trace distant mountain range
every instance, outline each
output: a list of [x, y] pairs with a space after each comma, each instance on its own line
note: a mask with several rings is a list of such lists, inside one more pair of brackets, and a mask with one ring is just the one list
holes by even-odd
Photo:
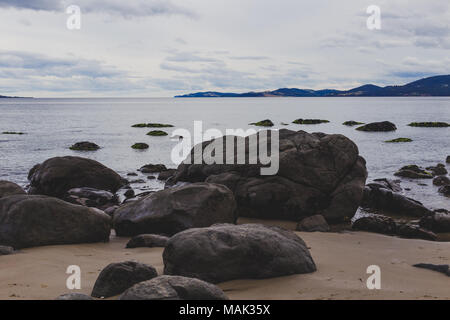
[[257, 92], [237, 93], [205, 92], [201, 92], [177, 96], [175, 98], [224, 97], [391, 97], [414, 96], [450, 96], [450, 75], [441, 75], [426, 78], [409, 83], [405, 85], [382, 87], [370, 84], [365, 85], [346, 91], [329, 89], [319, 90], [288, 88], [283, 88], [272, 91]]

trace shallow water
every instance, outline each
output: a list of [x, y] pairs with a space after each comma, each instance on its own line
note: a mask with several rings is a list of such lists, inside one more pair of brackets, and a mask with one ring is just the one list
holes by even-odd
[[[350, 138], [358, 145], [361, 155], [366, 159], [370, 179], [381, 178], [394, 178], [393, 173], [403, 165], [414, 164], [425, 167], [445, 162], [446, 156], [450, 154], [450, 128], [411, 128], [406, 125], [414, 121], [441, 121], [450, 122], [450, 98], [240, 98], [182, 99], [163, 98], [153, 99], [0, 99], [0, 131], [23, 131], [25, 135], [0, 135], [0, 179], [13, 181], [25, 186], [27, 182], [27, 173], [32, 166], [54, 156], [77, 155], [95, 159], [124, 175], [148, 163], [162, 163], [174, 168], [177, 164], [171, 162], [171, 149], [180, 142], [176, 138], [145, 136], [150, 129], [131, 128], [132, 124], [144, 122], [172, 123], [176, 128], [163, 129], [170, 133], [177, 128], [192, 129], [194, 120], [202, 120], [204, 129], [215, 128], [223, 131], [227, 129], [250, 128], [248, 123], [269, 118], [276, 124], [276, 128], [286, 128], [311, 132], [340, 133]], [[413, 181], [402, 179], [402, 187], [412, 189], [403, 193], [433, 208], [450, 208], [450, 199], [439, 195], [431, 180]], [[361, 132], [341, 124], [347, 120], [370, 122], [389, 120], [398, 126], [397, 132], [380, 133]], [[73, 143], [86, 140], [93, 141], [103, 148], [95, 152], [76, 152], [68, 149]], [[289, 123], [298, 118], [311, 118], [328, 119], [330, 123], [310, 126], [290, 124], [283, 127], [282, 122]], [[413, 138], [413, 143], [390, 144], [382, 142], [399, 137]], [[145, 142], [151, 146], [147, 151], [136, 151], [129, 147], [136, 142]], [[153, 181], [148, 184], [151, 189], [162, 188], [162, 183]], [[420, 187], [419, 183], [427, 184]]]

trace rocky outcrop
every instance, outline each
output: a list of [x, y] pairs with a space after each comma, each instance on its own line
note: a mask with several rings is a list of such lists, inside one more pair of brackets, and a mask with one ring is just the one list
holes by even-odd
[[212, 284], [197, 279], [177, 276], [170, 276], [164, 275], [151, 280], [139, 283], [130, 288], [119, 297], [119, 300], [227, 300], [227, 298], [223, 291], [218, 287]]
[[330, 231], [330, 227], [323, 216], [321, 215], [314, 215], [314, 216], [303, 218], [297, 225], [296, 229], [297, 231], [306, 232], [326, 232]]
[[18, 185], [12, 182], [0, 180], [0, 198], [12, 195], [17, 195], [26, 194], [24, 190]]
[[356, 130], [362, 131], [375, 132], [386, 132], [393, 131], [397, 130], [397, 129], [396, 125], [388, 121], [382, 121], [384, 122], [380, 122], [370, 123], [365, 125], [357, 128]]
[[450, 178], [449, 178], [445, 176], [438, 176], [433, 179], [433, 184], [436, 186], [441, 186], [450, 185]]
[[49, 159], [44, 162], [33, 167], [30, 171], [28, 177], [30, 181], [30, 194], [36, 194], [52, 196], [60, 198], [64, 197], [69, 190], [76, 188], [86, 187], [113, 192], [116, 192], [124, 183], [123, 179], [115, 172], [96, 161], [89, 159], [78, 157], [67, 156], [65, 157], [57, 157]]
[[109, 241], [111, 225], [111, 218], [100, 210], [71, 204], [58, 199], [44, 196], [15, 195], [0, 199], [0, 244], [10, 246], [17, 249], [37, 246], [66, 244], [87, 243]]
[[413, 224], [397, 224], [396, 233], [398, 235], [401, 237], [405, 238], [414, 239], [421, 239], [425, 240], [436, 241], [437, 240], [437, 236], [431, 231], [425, 229]]
[[239, 216], [269, 219], [280, 219], [298, 221], [303, 218], [321, 213], [329, 222], [342, 221], [352, 217], [360, 204], [367, 175], [364, 159], [359, 156], [357, 146], [349, 139], [341, 135], [328, 135], [321, 133], [310, 134], [306, 132], [281, 129], [279, 133], [279, 169], [276, 175], [261, 175], [260, 169], [265, 166], [259, 161], [255, 161], [256, 164], [237, 164], [237, 155], [224, 152], [224, 164], [217, 163], [209, 164], [194, 156], [194, 149], [226, 146], [227, 140], [245, 144], [245, 158], [249, 159], [250, 150], [254, 150], [257, 144], [271, 146], [272, 140], [271, 131], [263, 131], [248, 137], [221, 138], [206, 142], [195, 147], [186, 161], [179, 166], [176, 173], [166, 183], [166, 187], [181, 182], [196, 182], [203, 181], [225, 185], [233, 191], [237, 202]]
[[235, 212], [236, 204], [232, 193], [226, 186], [207, 183], [193, 183], [185, 186], [167, 189], [150, 194], [150, 195], [121, 207], [115, 211], [114, 218], [114, 228], [118, 236], [133, 236], [141, 234], [153, 234], [172, 235], [176, 233], [191, 228], [202, 227], [207, 227], [216, 223], [234, 223], [236, 219]]
[[425, 207], [419, 202], [413, 199], [404, 196], [394, 191], [400, 191], [401, 189], [396, 183], [389, 180], [378, 180], [378, 182], [370, 183], [365, 187], [364, 192], [363, 200], [361, 204], [361, 207], [375, 211], [378, 213], [390, 215], [392, 214], [399, 215], [403, 215], [413, 217], [421, 217], [432, 212], [432, 211]]
[[430, 179], [434, 178], [432, 173], [421, 168], [416, 165], [409, 165], [403, 167], [393, 175], [400, 177], [404, 177], [414, 179]]
[[441, 233], [450, 232], [450, 212], [444, 209], [440, 209], [435, 211], [431, 214], [425, 216], [419, 221], [420, 226], [424, 228], [432, 231], [436, 233]]
[[170, 275], [178, 275], [192, 277], [215, 283], [238, 279], [258, 279], [305, 273], [310, 273], [316, 271], [316, 266], [305, 243], [295, 233], [279, 228], [253, 224], [241, 225], [221, 224], [206, 228], [191, 229], [177, 234], [170, 239], [163, 253], [164, 266], [164, 273]]
[[82, 142], [78, 142], [71, 146], [70, 149], [76, 151], [95, 151], [101, 148], [100, 147], [100, 146], [92, 142], [84, 141]]
[[352, 229], [361, 231], [365, 231], [384, 234], [392, 235], [396, 233], [396, 225], [395, 221], [391, 218], [386, 216], [380, 215], [370, 215], [356, 220], [352, 225]]
[[144, 235], [139, 235], [134, 237], [127, 243], [126, 247], [129, 248], [133, 248], [146, 247], [150, 248], [157, 247], [165, 247], [169, 239], [169, 238], [164, 236], [151, 234], [142, 234]]
[[110, 264], [102, 270], [96, 281], [91, 296], [99, 298], [108, 298], [122, 293], [129, 288], [138, 283], [152, 279], [157, 277], [157, 271], [151, 266], [132, 261], [125, 261], [127, 262], [114, 263]]

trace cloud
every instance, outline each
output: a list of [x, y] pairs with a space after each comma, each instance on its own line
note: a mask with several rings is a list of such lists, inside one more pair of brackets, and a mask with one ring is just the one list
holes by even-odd
[[234, 57], [230, 57], [230, 59], [235, 60], [249, 60], [253, 61], [268, 60], [269, 58], [265, 56], [232, 56]]
[[71, 1], [73, 0], [0, 0], [0, 7], [6, 8], [25, 9], [40, 11], [63, 11], [69, 6], [73, 4], [78, 5], [83, 13], [104, 13], [112, 15], [117, 15], [125, 17], [143, 17], [161, 15], [182, 15], [192, 17], [197, 15], [189, 9], [175, 5], [171, 1], [165, 0], [84, 0]]
[[173, 54], [166, 58], [167, 61], [178, 62], [217, 62], [218, 60], [214, 58], [206, 57], [200, 55], [196, 53], [190, 52], [178, 52]]

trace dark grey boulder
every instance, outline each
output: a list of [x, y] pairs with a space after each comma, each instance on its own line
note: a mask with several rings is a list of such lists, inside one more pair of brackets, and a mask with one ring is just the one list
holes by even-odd
[[67, 193], [63, 199], [68, 202], [85, 206], [98, 208], [104, 210], [110, 207], [118, 204], [118, 197], [114, 194], [108, 191], [95, 189], [93, 188], [84, 187], [78, 188], [70, 189]]
[[450, 185], [445, 185], [441, 187], [440, 187], [438, 191], [441, 194], [447, 197], [450, 197]]
[[423, 228], [430, 230], [436, 233], [441, 233], [450, 232], [450, 212], [444, 209], [439, 209], [441, 210], [437, 210], [431, 214], [425, 216], [420, 220], [419, 225]]
[[153, 234], [172, 235], [176, 233], [191, 228], [202, 227], [207, 227], [216, 223], [234, 223], [236, 219], [235, 212], [236, 204], [232, 193], [226, 186], [207, 183], [193, 183], [185, 186], [163, 190], [151, 194], [143, 198], [125, 205], [116, 210], [114, 216], [114, 228], [118, 236], [133, 236], [143, 234]]
[[448, 173], [447, 169], [446, 169], [444, 164], [437, 164], [436, 166], [428, 167], [425, 169], [431, 171], [434, 177], [435, 176], [443, 176], [447, 174], [449, 174]]
[[83, 301], [94, 300], [93, 298], [87, 295], [79, 293], [67, 293], [69, 294], [64, 294], [57, 297], [55, 300], [76, 300]]
[[18, 185], [12, 182], [0, 180], [0, 198], [12, 195], [17, 195], [26, 194], [24, 190]]
[[426, 240], [435, 241], [437, 240], [437, 236], [431, 231], [424, 229], [419, 226], [411, 224], [397, 224], [396, 233], [400, 236], [404, 238], [417, 239], [421, 239]]
[[450, 178], [445, 176], [438, 176], [433, 179], [433, 184], [436, 186], [441, 186], [450, 185]]
[[109, 191], [114, 193], [124, 184], [124, 180], [115, 172], [96, 161], [89, 159], [78, 157], [67, 156], [65, 157], [57, 157], [49, 159], [44, 162], [33, 167], [30, 171], [28, 177], [30, 181], [30, 188], [29, 193], [34, 194], [45, 195], [63, 198], [70, 189], [85, 187]]
[[151, 164], [149, 164], [144, 166], [139, 169], [142, 173], [155, 173], [162, 172], [167, 170], [166, 166], [162, 164], [155, 164], [157, 165]]
[[161, 172], [158, 176], [158, 180], [164, 181], [167, 180], [176, 173], [177, 170], [175, 169], [168, 169], [168, 170]]
[[177, 234], [170, 239], [163, 253], [164, 273], [168, 275], [178, 275], [197, 278], [213, 283], [217, 283], [237, 279], [258, 279], [314, 272], [316, 268], [315, 264], [304, 241], [294, 233], [280, 228], [253, 224], [241, 225], [221, 224], [206, 228], [191, 229]]
[[126, 247], [129, 248], [133, 248], [146, 247], [150, 248], [157, 247], [165, 247], [169, 239], [169, 238], [164, 236], [152, 234], [143, 234], [134, 237], [127, 243]]
[[122, 294], [119, 298], [119, 300], [227, 300], [227, 298], [223, 291], [218, 287], [214, 285], [198, 279], [176, 276], [171, 276], [163, 275], [148, 281], [142, 282], [135, 285]]
[[310, 134], [306, 132], [283, 129], [279, 131], [279, 172], [275, 175], [261, 175], [260, 168], [265, 167], [258, 158], [255, 164], [237, 164], [237, 155], [224, 152], [224, 164], [216, 163], [208, 164], [195, 157], [195, 149], [226, 146], [228, 140], [245, 145], [245, 156], [247, 160], [256, 143], [271, 146], [273, 131], [262, 131], [248, 137], [223, 137], [195, 146], [185, 161], [179, 165], [176, 173], [166, 183], [167, 187], [182, 182], [199, 182], [203, 181], [225, 185], [233, 191], [237, 202], [238, 216], [268, 219], [279, 219], [295, 221], [317, 214], [322, 214], [328, 222], [344, 221], [353, 217], [361, 201], [367, 174], [364, 158], [360, 157], [357, 146], [349, 139], [341, 135], [328, 135], [321, 133]]
[[0, 245], [0, 256], [3, 255], [9, 255], [14, 253], [14, 248], [9, 246], [4, 246]]
[[432, 211], [424, 206], [420, 202], [402, 195], [393, 191], [394, 189], [391, 185], [387, 186], [385, 183], [376, 182], [378, 183], [371, 183], [366, 186], [364, 190], [364, 194], [361, 207], [371, 209], [371, 210], [383, 215], [403, 215], [413, 217], [421, 217], [431, 213]]
[[380, 122], [370, 123], [357, 128], [356, 130], [362, 131], [375, 132], [386, 132], [393, 131], [397, 130], [397, 129], [396, 125], [388, 121], [382, 121], [384, 122]]
[[16, 195], [3, 198], [0, 199], [0, 244], [10, 246], [16, 249], [29, 247], [49, 245], [68, 244], [102, 242], [109, 241], [111, 225], [111, 218], [103, 212], [97, 209], [71, 204], [61, 200], [54, 198], [43, 196]]
[[91, 296], [99, 298], [103, 297], [106, 298], [120, 294], [129, 288], [138, 283], [152, 279], [157, 277], [157, 271], [152, 266], [132, 261], [125, 261], [127, 262], [114, 263], [110, 264], [102, 270], [94, 285], [94, 286]]
[[323, 216], [321, 215], [314, 215], [314, 216], [303, 218], [298, 224], [296, 229], [297, 231], [310, 232], [326, 232], [330, 231], [330, 227]]
[[82, 141], [84, 142], [78, 142], [71, 146], [70, 149], [74, 151], [95, 151], [101, 148], [100, 147], [100, 146], [92, 142], [86, 141]]
[[447, 155], [446, 162], [448, 164], [450, 164], [450, 154], [448, 157]]
[[391, 218], [386, 216], [380, 215], [371, 215], [364, 217], [360, 218], [353, 222], [352, 229], [361, 231], [365, 231], [384, 234], [390, 235], [394, 235], [396, 232], [396, 225], [395, 221]]

